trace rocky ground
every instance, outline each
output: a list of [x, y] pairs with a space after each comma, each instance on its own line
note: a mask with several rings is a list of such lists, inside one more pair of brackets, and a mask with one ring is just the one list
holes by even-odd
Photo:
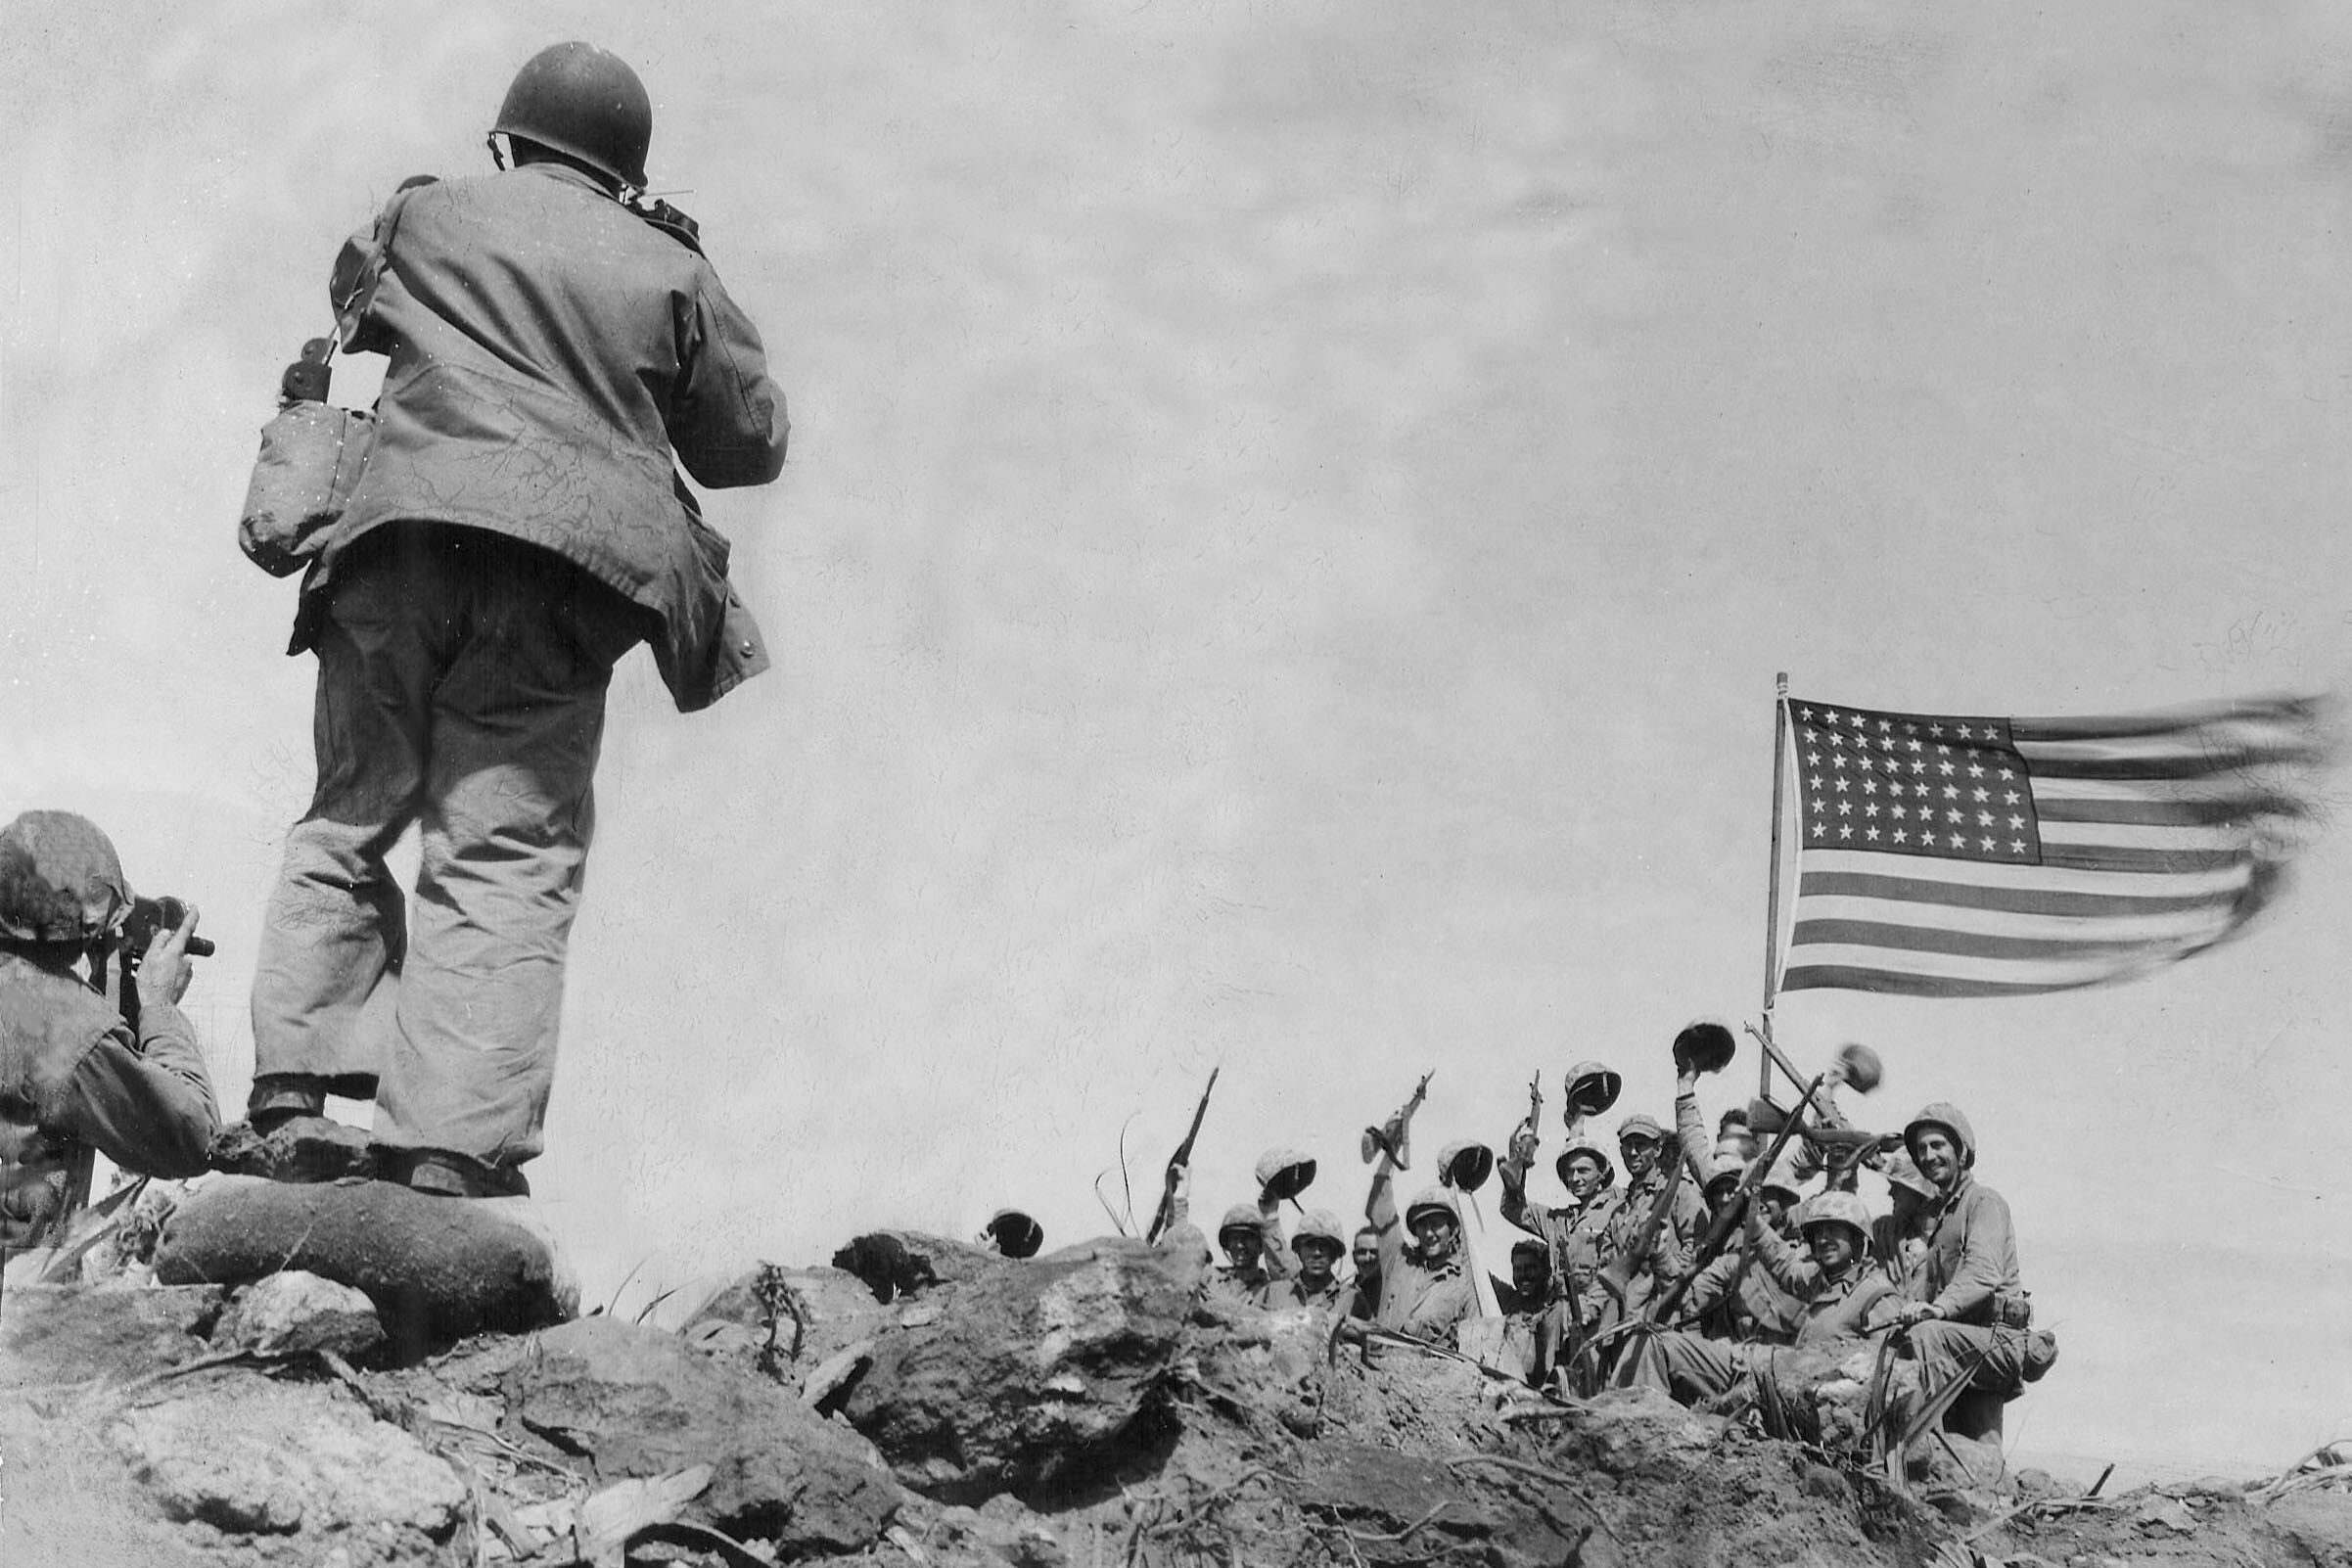
[[1999, 1476], [1996, 1452], [1934, 1443], [1898, 1484], [1814, 1448], [1760, 1437], [1754, 1422], [1618, 1393], [1576, 1407], [1549, 1402], [1458, 1360], [1397, 1346], [1332, 1348], [1307, 1314], [1256, 1314], [1204, 1300], [1198, 1261], [1111, 1238], [1019, 1264], [935, 1237], [878, 1232], [848, 1245], [829, 1268], [758, 1268], [674, 1333], [603, 1315], [420, 1346], [396, 1324], [388, 1340], [366, 1295], [298, 1272], [253, 1284], [15, 1286], [0, 1301], [0, 1563], [57, 1565], [560, 1565], [836, 1563], [1031, 1568], [1192, 1564], [1739, 1565], [1795, 1564], [2072, 1565], [2226, 1563], [2352, 1565], [2352, 1468], [2326, 1452], [2266, 1490], [2223, 1482], [2093, 1499], [2039, 1474]]

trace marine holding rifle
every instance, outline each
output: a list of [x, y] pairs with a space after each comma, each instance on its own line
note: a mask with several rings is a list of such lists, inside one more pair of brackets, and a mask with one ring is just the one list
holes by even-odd
[[94, 1151], [129, 1173], [176, 1178], [200, 1174], [218, 1124], [214, 1095], [193, 1027], [177, 1005], [191, 982], [190, 956], [212, 950], [196, 933], [195, 908], [132, 899], [113, 843], [95, 824], [69, 811], [25, 811], [0, 831], [0, 1259], [55, 1244], [88, 1193]]
[[[543, 49], [515, 77], [490, 134], [495, 175], [408, 181], [341, 253], [330, 285], [343, 347], [390, 356], [364, 474], [302, 584], [291, 652], [315, 651], [317, 783], [308, 810], [291, 830], [263, 930], [252, 1001], [257, 1071], [249, 1110], [255, 1131], [323, 1113], [326, 1094], [375, 1099], [376, 1173], [436, 1195], [489, 1196], [526, 1190], [520, 1168], [542, 1150], [570, 932], [581, 893], [608, 683], [617, 660], [644, 640], [681, 712], [703, 709], [768, 664], [756, 628], [727, 584], [728, 543], [706, 526], [673, 461], [705, 487], [763, 485], [782, 471], [789, 426], [756, 328], [726, 293], [684, 215], [642, 198], [653, 119], [646, 89], [625, 62], [583, 42]], [[412, 822], [422, 849], [412, 909], [385, 857]]]

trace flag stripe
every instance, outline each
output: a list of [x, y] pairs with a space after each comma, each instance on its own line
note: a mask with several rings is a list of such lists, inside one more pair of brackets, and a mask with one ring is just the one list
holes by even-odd
[[2046, 796], [2037, 789], [2037, 805], [2047, 839], [2049, 823], [2114, 823], [2147, 826], [2242, 824], [2267, 807], [2259, 798], [2163, 799], [2094, 796], [2066, 797], [2052, 793]]
[[1798, 926], [1797, 940], [1850, 941], [1854, 938], [1825, 936], [1827, 926], [1839, 923], [1947, 931], [1957, 936], [2006, 935], [2058, 941], [2162, 939], [2188, 934], [2210, 927], [2237, 903], [2235, 894], [2178, 901], [2175, 907], [2134, 911], [2127, 914], [1956, 907], [1945, 904], [1906, 904], [1873, 898], [1808, 897], [1805, 901], [1807, 919]]
[[2214, 910], [2188, 930], [2123, 938], [2121, 933], [2105, 934], [2105, 928], [2085, 928], [2073, 937], [2054, 939], [1991, 934], [1945, 925], [1919, 926], [1872, 920], [1809, 919], [1798, 922], [1794, 942], [1807, 946], [1855, 946], [1909, 953], [1935, 953], [1990, 959], [2047, 959], [2102, 961], [2131, 956], [2153, 945], [2199, 940], [2228, 926], [2227, 908]]
[[2185, 780], [2236, 773], [2249, 767], [2283, 764], [2303, 760], [2304, 753], [2282, 748], [2227, 753], [2148, 753], [2133, 756], [2078, 756], [2068, 752], [2044, 753], [2036, 749], [2020, 748], [2036, 778], [2093, 778], [2138, 780]]
[[[2002, 887], [1864, 874], [1806, 872], [1799, 887], [1805, 907], [1847, 899], [1866, 899], [1880, 907], [1916, 910], [1922, 920], [1960, 911], [1987, 911], [2020, 916], [2039, 915], [2085, 918], [2130, 918], [2202, 907], [2218, 900], [2214, 891], [2120, 894], [2083, 893], [2052, 887]], [[2230, 880], [2228, 897], [2234, 899], [2243, 877]], [[2191, 879], [2174, 879], [2165, 886], [2187, 886]]]
[[1790, 968], [1782, 980], [1780, 990], [1837, 989], [1914, 996], [1954, 998], [2009, 996], [2037, 994], [2094, 985], [2111, 977], [2104, 973], [2061, 980], [1936, 977], [1915, 972], [1860, 966], [1811, 963]]
[[1791, 701], [1791, 722], [1806, 725], [1807, 761], [1799, 771], [1799, 876], [1781, 990], [1836, 988], [1928, 996], [2022, 994], [2098, 984], [2189, 956], [2232, 936], [2277, 891], [2285, 827], [2307, 812], [2299, 787], [2320, 752], [2314, 706], [2289, 700], [2219, 705], [2162, 715], [2004, 720], [1902, 714]]

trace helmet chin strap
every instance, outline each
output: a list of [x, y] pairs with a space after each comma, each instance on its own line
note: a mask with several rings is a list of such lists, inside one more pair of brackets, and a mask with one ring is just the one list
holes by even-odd
[[499, 133], [493, 130], [486, 133], [484, 140], [496, 169], [500, 172], [507, 172], [510, 166], [507, 151], [501, 146]]

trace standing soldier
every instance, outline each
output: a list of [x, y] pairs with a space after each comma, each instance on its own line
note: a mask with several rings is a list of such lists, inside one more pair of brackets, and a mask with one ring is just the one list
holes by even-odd
[[199, 917], [191, 906], [177, 929], [159, 929], [128, 981], [138, 1022], [135, 1032], [104, 989], [108, 958], [122, 962], [121, 934], [134, 905], [116, 853], [101, 829], [72, 812], [38, 810], [24, 812], [0, 831], [0, 1259], [55, 1244], [88, 1189], [92, 1150], [134, 1174], [182, 1178], [202, 1173], [218, 1122], [212, 1090], [191, 1023], [176, 1005], [192, 979], [187, 953]]
[[[527, 1190], [519, 1168], [539, 1153], [556, 1051], [568, 935], [581, 890], [608, 680], [618, 658], [645, 640], [680, 711], [705, 708], [768, 663], [754, 626], [727, 584], [727, 542], [706, 526], [671, 458], [704, 486], [761, 485], [780, 474], [788, 425], [754, 325], [729, 298], [681, 213], [623, 200], [646, 187], [651, 103], [632, 69], [602, 48], [566, 42], [535, 55], [515, 77], [490, 137], [496, 175], [409, 183], [343, 251], [330, 285], [345, 347], [389, 355], [372, 452], [348, 506], [303, 583], [292, 651], [316, 651], [316, 794], [289, 839], [261, 937], [253, 1000], [257, 1074], [249, 1109], [256, 1131], [322, 1111], [326, 1093], [375, 1098], [378, 1173], [429, 1193], [480, 1196]], [[411, 822], [422, 831], [413, 912], [385, 860]]]
[[1599, 1144], [1581, 1136], [1571, 1139], [1556, 1162], [1556, 1173], [1572, 1201], [1559, 1208], [1530, 1202], [1525, 1193], [1526, 1171], [1536, 1146], [1523, 1128], [1499, 1170], [1503, 1186], [1499, 1209], [1504, 1221], [1543, 1239], [1548, 1245], [1559, 1291], [1579, 1323], [1590, 1320], [1600, 1302], [1597, 1274], [1603, 1261], [1608, 1221], [1616, 1209], [1612, 1192], [1615, 1169]]

